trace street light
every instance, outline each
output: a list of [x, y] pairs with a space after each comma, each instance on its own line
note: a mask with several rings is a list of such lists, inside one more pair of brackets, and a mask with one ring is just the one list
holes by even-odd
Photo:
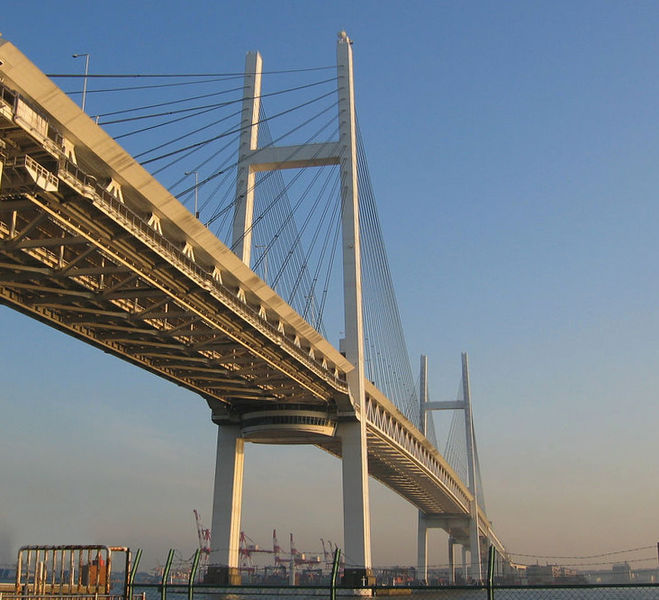
[[86, 97], [87, 89], [87, 85], [89, 66], [89, 61], [90, 57], [89, 53], [76, 53], [71, 55], [74, 58], [85, 57], [85, 68], [82, 98], [81, 108], [83, 112], [85, 111]]
[[184, 175], [188, 176], [194, 173], [195, 177], [194, 198], [194, 213], [196, 218], [199, 219], [198, 204], [198, 171], [186, 171]]

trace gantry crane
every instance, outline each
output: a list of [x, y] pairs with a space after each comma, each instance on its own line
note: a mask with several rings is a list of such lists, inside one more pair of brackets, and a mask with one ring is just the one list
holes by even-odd
[[193, 509], [198, 537], [198, 542], [200, 553], [200, 565], [203, 567], [207, 566], [210, 554], [210, 546], [211, 532], [209, 528], [204, 528], [201, 519], [199, 512], [195, 509]]

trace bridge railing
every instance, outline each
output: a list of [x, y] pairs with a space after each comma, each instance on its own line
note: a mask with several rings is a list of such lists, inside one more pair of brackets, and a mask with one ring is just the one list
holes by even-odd
[[440, 454], [430, 443], [395, 407], [387, 408], [383, 399], [378, 399], [376, 394], [367, 394], [367, 417], [370, 423], [399, 446], [441, 483], [448, 492], [453, 496], [455, 503], [463, 508], [464, 512], [468, 513], [472, 497], [457, 475]]

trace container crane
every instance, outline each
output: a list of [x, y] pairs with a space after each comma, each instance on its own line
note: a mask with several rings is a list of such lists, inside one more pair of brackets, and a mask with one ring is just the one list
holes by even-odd
[[[327, 540], [328, 545], [329, 549], [328, 557], [329, 559], [327, 563], [329, 569], [332, 566], [334, 558], [335, 553], [338, 548], [338, 544], [334, 543], [329, 540]], [[340, 558], [340, 565], [344, 565], [345, 561], [345, 557], [343, 553], [341, 553]]]
[[196, 524], [198, 539], [199, 549], [201, 553], [201, 562], [202, 566], [207, 565], [210, 554], [210, 547], [211, 533], [210, 529], [204, 528], [201, 519], [199, 512], [195, 509], [193, 509]]
[[245, 534], [245, 532], [241, 532], [240, 537], [240, 552], [246, 556], [250, 556], [254, 553], [274, 553], [274, 548], [273, 550], [262, 548], [257, 544], [250, 537]]
[[293, 559], [295, 559], [298, 555], [299, 554], [295, 546], [293, 534], [291, 531], [290, 536], [290, 554]]
[[[330, 561], [330, 558], [331, 554], [326, 549], [325, 542], [323, 538], [320, 538], [321, 544], [322, 546], [323, 556], [324, 561], [327, 565]], [[330, 551], [331, 549], [331, 543], [330, 545]]]
[[321, 561], [319, 556], [311, 556], [307, 557], [307, 555], [297, 550], [295, 546], [294, 538], [292, 533], [290, 533], [290, 558], [294, 561], [295, 565], [318, 565]]
[[273, 549], [275, 566], [279, 566], [286, 565], [287, 561], [281, 558], [282, 549], [278, 542], [276, 533], [276, 529], [273, 529]]
[[253, 570], [253, 565], [251, 556], [251, 552], [248, 547], [247, 539], [244, 533], [245, 532], [241, 532], [239, 542], [239, 554], [240, 566], [241, 570], [245, 570], [249, 572]]

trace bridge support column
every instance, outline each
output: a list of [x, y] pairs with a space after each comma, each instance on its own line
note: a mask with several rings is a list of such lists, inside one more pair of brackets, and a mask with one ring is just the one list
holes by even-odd
[[481, 573], [481, 560], [480, 545], [478, 525], [478, 519], [474, 519], [472, 514], [472, 517], [469, 522], [469, 546], [471, 563], [470, 567], [470, 577], [476, 581], [474, 582], [480, 582], [482, 578]]
[[428, 580], [428, 560], [427, 556], [428, 544], [428, 536], [427, 525], [424, 513], [419, 510], [418, 517], [418, 527], [417, 578], [422, 583], [427, 584]]
[[218, 428], [212, 523], [211, 548], [207, 578], [208, 583], [236, 585], [240, 583], [239, 562], [239, 544], [242, 498], [244, 459], [244, 440], [241, 436], [240, 425], [222, 424]]
[[448, 569], [449, 567], [448, 578], [449, 584], [455, 584], [455, 576], [454, 553], [454, 538], [449, 535], [448, 542]]
[[487, 579], [488, 570], [489, 554], [490, 540], [485, 536], [480, 536], [480, 546], [481, 568], [480, 572], [481, 574], [482, 580], [484, 583]]
[[359, 587], [373, 585], [375, 581], [371, 569], [370, 510], [369, 502], [367, 454], [365, 422], [342, 423], [339, 430], [342, 446], [342, 470], [345, 556], [346, 564], [344, 571], [343, 584], [348, 587]]

